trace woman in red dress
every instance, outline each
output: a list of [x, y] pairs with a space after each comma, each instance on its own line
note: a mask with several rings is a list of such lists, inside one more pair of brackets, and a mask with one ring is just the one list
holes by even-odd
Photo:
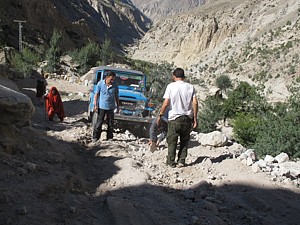
[[49, 94], [48, 93], [45, 97], [45, 104], [46, 110], [49, 120], [49, 121], [53, 121], [53, 118], [56, 112], [60, 121], [63, 121], [64, 117], [65, 117], [63, 104], [61, 99], [60, 94], [55, 86], [51, 87]]

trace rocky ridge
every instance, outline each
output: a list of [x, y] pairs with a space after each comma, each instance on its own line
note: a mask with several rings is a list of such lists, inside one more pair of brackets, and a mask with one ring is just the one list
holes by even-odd
[[138, 8], [147, 16], [153, 21], [156, 22], [163, 18], [173, 15], [180, 14], [184, 12], [189, 11], [207, 2], [207, 0], [187, 0], [189, 1], [183, 0], [131, 0], [134, 5]]
[[265, 84], [265, 93], [275, 93], [269, 98], [273, 99], [277, 96], [281, 101], [280, 96], [286, 96], [288, 87], [300, 74], [298, 63], [300, 26], [299, 21], [299, 1], [294, 0], [288, 2], [280, 0], [274, 0], [266, 2], [261, 0], [251, 1], [237, 1], [217, 0], [206, 4], [188, 13], [167, 18], [155, 24], [132, 51], [133, 58], [156, 62], [166, 61], [187, 69], [191, 77], [199, 79], [208, 85], [219, 75], [226, 74], [234, 80], [244, 80], [252, 84]]
[[115, 1], [103, 0], [99, 1], [93, 0], [70, 0], [66, 1], [48, 0], [43, 1], [29, 0], [22, 1], [1, 1], [0, 14], [0, 30], [4, 39], [1, 42], [18, 50], [18, 39], [19, 29], [18, 24], [14, 20], [26, 21], [26, 23], [22, 23], [23, 45], [33, 47], [39, 50], [40, 46], [48, 47], [50, 39], [53, 33], [54, 29], [61, 31], [63, 37], [61, 49], [66, 51], [72, 49], [81, 47], [91, 41], [101, 43], [107, 37], [119, 48], [129, 44], [140, 38], [149, 28], [151, 21], [142, 14], [137, 8], [132, 5], [130, 1]]

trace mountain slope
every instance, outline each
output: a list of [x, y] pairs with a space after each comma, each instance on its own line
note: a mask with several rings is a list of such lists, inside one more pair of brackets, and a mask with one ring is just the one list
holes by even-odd
[[63, 42], [62, 47], [66, 50], [81, 46], [91, 40], [100, 43], [107, 37], [120, 46], [132, 43], [143, 35], [148, 29], [150, 22], [141, 12], [130, 3], [117, 2], [104, 0], [99, 1], [95, 0], [68, 0], [64, 1], [52, 0], [36, 1], [38, 0], [26, 0], [20, 1], [15, 0], [11, 1], [1, 1], [0, 14], [0, 25], [3, 35], [0, 36], [5, 37], [4, 43], [9, 46], [13, 46], [17, 48], [18, 44], [18, 23], [13, 22], [16, 20], [27, 21], [22, 24], [23, 40], [26, 45], [42, 45], [47, 46], [52, 35], [54, 29], [61, 31], [63, 36]]
[[154, 21], [157, 21], [165, 17], [188, 11], [197, 7], [208, 1], [206, 0], [131, 0], [134, 5], [140, 9], [143, 13]]
[[[192, 75], [204, 79], [213, 78], [222, 74], [228, 74], [232, 78], [246, 79], [264, 85], [266, 91], [272, 92], [273, 87], [271, 80], [278, 83], [286, 82], [282, 88], [286, 90], [288, 85], [299, 76], [299, 57], [300, 51], [299, 46], [300, 26], [299, 22], [300, 4], [297, 0], [286, 1], [280, 0], [265, 1], [261, 0], [252, 1], [248, 0], [244, 1], [240, 0], [233, 1], [223, 0], [217, 0], [212, 3], [208, 3], [191, 13], [172, 17], [157, 23], [144, 37], [134, 51], [133, 58], [157, 62], [165, 60], [181, 67], [188, 68]], [[270, 86], [271, 90], [267, 90]]]

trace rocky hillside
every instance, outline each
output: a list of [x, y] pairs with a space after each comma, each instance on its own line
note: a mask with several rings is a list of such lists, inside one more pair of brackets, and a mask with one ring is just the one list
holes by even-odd
[[286, 86], [290, 84], [292, 80], [300, 79], [299, 55], [300, 51], [299, 45], [300, 25], [299, 19], [300, 11], [300, 4], [298, 0], [285, 1], [281, 0], [272, 0], [267, 2], [262, 0], [239, 0], [235, 1], [223, 0], [216, 0], [203, 6], [192, 12], [172, 17], [159, 22], [145, 35], [133, 53], [133, 58], [156, 62], [165, 60], [176, 65], [189, 69], [192, 75], [205, 81], [210, 78], [214, 78], [222, 74], [226, 74], [235, 79], [245, 80], [263, 85], [266, 94], [275, 91], [278, 96], [284, 96], [287, 90]]
[[63, 36], [63, 40], [62, 49], [67, 50], [81, 46], [91, 40], [100, 43], [107, 37], [120, 46], [126, 45], [141, 37], [148, 29], [150, 22], [139, 10], [132, 5], [130, 1], [90, 0], [68, 0], [64, 1], [52, 0], [36, 1], [38, 0], [25, 0], [21, 1], [13, 0], [11, 1], [0, 1], [0, 34], [1, 42], [7, 46], [11, 46], [18, 48], [19, 29], [18, 24], [14, 20], [26, 21], [26, 23], [22, 23], [23, 40], [25, 45], [30, 45], [39, 46], [37, 45], [47, 46], [52, 35], [54, 29], [61, 31]]
[[161, 19], [162, 18], [172, 15], [185, 12], [195, 8], [207, 2], [207, 0], [154, 0], [131, 0], [132, 3], [137, 7], [147, 16], [153, 21], [157, 21]]

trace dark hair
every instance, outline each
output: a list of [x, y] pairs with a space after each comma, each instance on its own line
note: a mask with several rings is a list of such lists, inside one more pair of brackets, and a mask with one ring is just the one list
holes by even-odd
[[116, 75], [114, 72], [110, 71], [109, 71], [107, 75], [107, 77], [113, 76], [117, 76]]
[[185, 78], [184, 71], [182, 68], [176, 68], [173, 73], [174, 76], [178, 78]]

